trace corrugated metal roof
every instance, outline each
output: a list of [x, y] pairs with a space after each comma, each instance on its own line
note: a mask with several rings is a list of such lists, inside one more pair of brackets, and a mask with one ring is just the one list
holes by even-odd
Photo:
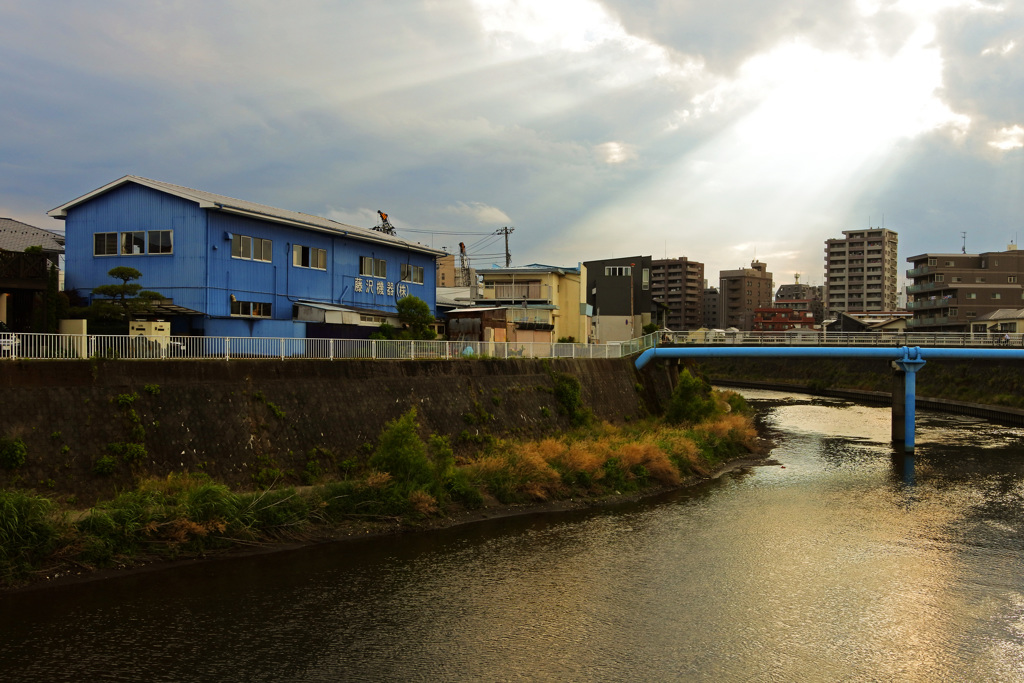
[[64, 253], [64, 236], [60, 234], [7, 218], [0, 218], [0, 249], [9, 251], [22, 252], [27, 248], [33, 246], [41, 246], [44, 251]]
[[137, 176], [127, 175], [115, 181], [49, 211], [48, 215], [55, 218], [65, 218], [68, 209], [127, 183], [135, 183], [198, 203], [201, 208], [224, 211], [304, 228], [348, 236], [359, 240], [376, 242], [443, 256], [444, 251], [431, 248], [417, 242], [413, 242], [370, 229], [346, 224], [318, 216], [269, 206]]
[[541, 264], [529, 264], [529, 265], [514, 267], [494, 267], [486, 269], [477, 269], [479, 274], [485, 276], [489, 274], [529, 274], [551, 272], [549, 273], [570, 274], [579, 274], [581, 270], [577, 267], [566, 267]]
[[974, 321], [1002, 320], [1013, 319], [1018, 320], [1024, 318], [1024, 309], [999, 309], [977, 317]]

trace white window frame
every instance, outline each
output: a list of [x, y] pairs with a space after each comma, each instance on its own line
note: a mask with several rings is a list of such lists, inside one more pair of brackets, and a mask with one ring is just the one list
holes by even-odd
[[[120, 233], [120, 255], [135, 256], [146, 255], [146, 231], [124, 231]], [[140, 251], [135, 251], [136, 247]]]
[[605, 276], [622, 277], [631, 276], [631, 266], [605, 266]]
[[321, 270], [326, 270], [326, 250], [321, 248], [305, 246], [297, 244], [293, 246], [293, 266], [297, 267]]
[[[150, 255], [173, 255], [173, 230], [148, 230], [146, 236], [146, 241], [147, 253]], [[154, 249], [154, 236], [157, 236], [158, 243]], [[164, 236], [166, 236], [166, 246], [164, 243]]]
[[360, 276], [387, 278], [387, 263], [385, 259], [378, 259], [371, 256], [360, 256]]
[[424, 267], [413, 265], [414, 264], [403, 263], [401, 266], [401, 281], [417, 284], [424, 284]]
[[231, 257], [236, 259], [245, 260], [250, 260], [269, 263], [273, 261], [272, 248], [273, 241], [269, 239], [261, 238], [238, 234], [232, 234]]
[[[94, 256], [118, 256], [120, 251], [119, 237], [119, 233], [115, 232], [102, 232], [100, 233], [94, 233]], [[97, 238], [101, 236], [103, 239], [103, 252], [97, 252]]]
[[272, 304], [267, 302], [256, 302], [232, 300], [230, 303], [230, 317], [264, 318], [272, 318]]

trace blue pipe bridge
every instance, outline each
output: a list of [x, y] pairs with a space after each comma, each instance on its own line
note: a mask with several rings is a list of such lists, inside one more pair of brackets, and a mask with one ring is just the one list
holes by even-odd
[[[660, 347], [645, 350], [634, 363], [639, 370], [653, 360], [663, 359], [759, 357], [788, 358], [825, 358], [830, 359], [853, 358], [886, 360], [891, 362], [894, 372], [892, 430], [894, 444], [901, 444], [906, 452], [913, 452], [915, 445], [916, 374], [928, 360], [1024, 360], [1024, 349], [958, 348], [924, 348], [917, 346], [886, 347], [718, 347]], [[899, 393], [903, 393], [903, 402], [898, 400]]]

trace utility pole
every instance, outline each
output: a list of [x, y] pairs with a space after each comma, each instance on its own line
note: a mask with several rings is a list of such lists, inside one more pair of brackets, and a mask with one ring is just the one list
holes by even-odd
[[511, 264], [511, 256], [509, 248], [509, 236], [515, 229], [507, 226], [496, 231], [495, 234], [500, 235], [504, 235], [505, 241], [505, 267], [508, 268]]
[[470, 287], [470, 273], [465, 244], [462, 242], [459, 243], [460, 251], [460, 282], [459, 286], [466, 287]]

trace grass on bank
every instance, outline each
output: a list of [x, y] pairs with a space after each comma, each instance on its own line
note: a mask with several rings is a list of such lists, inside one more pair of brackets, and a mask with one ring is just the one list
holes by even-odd
[[371, 456], [345, 478], [301, 489], [285, 488], [256, 491], [234, 491], [202, 474], [185, 472], [139, 482], [135, 488], [98, 504], [84, 514], [63, 509], [52, 500], [24, 491], [0, 490], [0, 586], [28, 581], [36, 574], [99, 568], [158, 559], [197, 555], [241, 545], [259, 545], [280, 540], [310, 538], [321, 530], [360, 521], [414, 522], [499, 501], [502, 505], [615, 495], [657, 486], [674, 486], [689, 476], [707, 474], [724, 461], [754, 449], [756, 436], [747, 406], [739, 394], [714, 392], [702, 381], [684, 372], [665, 419], [655, 419], [619, 426], [591, 421], [562, 437], [531, 441], [493, 439], [476, 455], [456, 459], [446, 437], [421, 438], [415, 409], [386, 425]]

